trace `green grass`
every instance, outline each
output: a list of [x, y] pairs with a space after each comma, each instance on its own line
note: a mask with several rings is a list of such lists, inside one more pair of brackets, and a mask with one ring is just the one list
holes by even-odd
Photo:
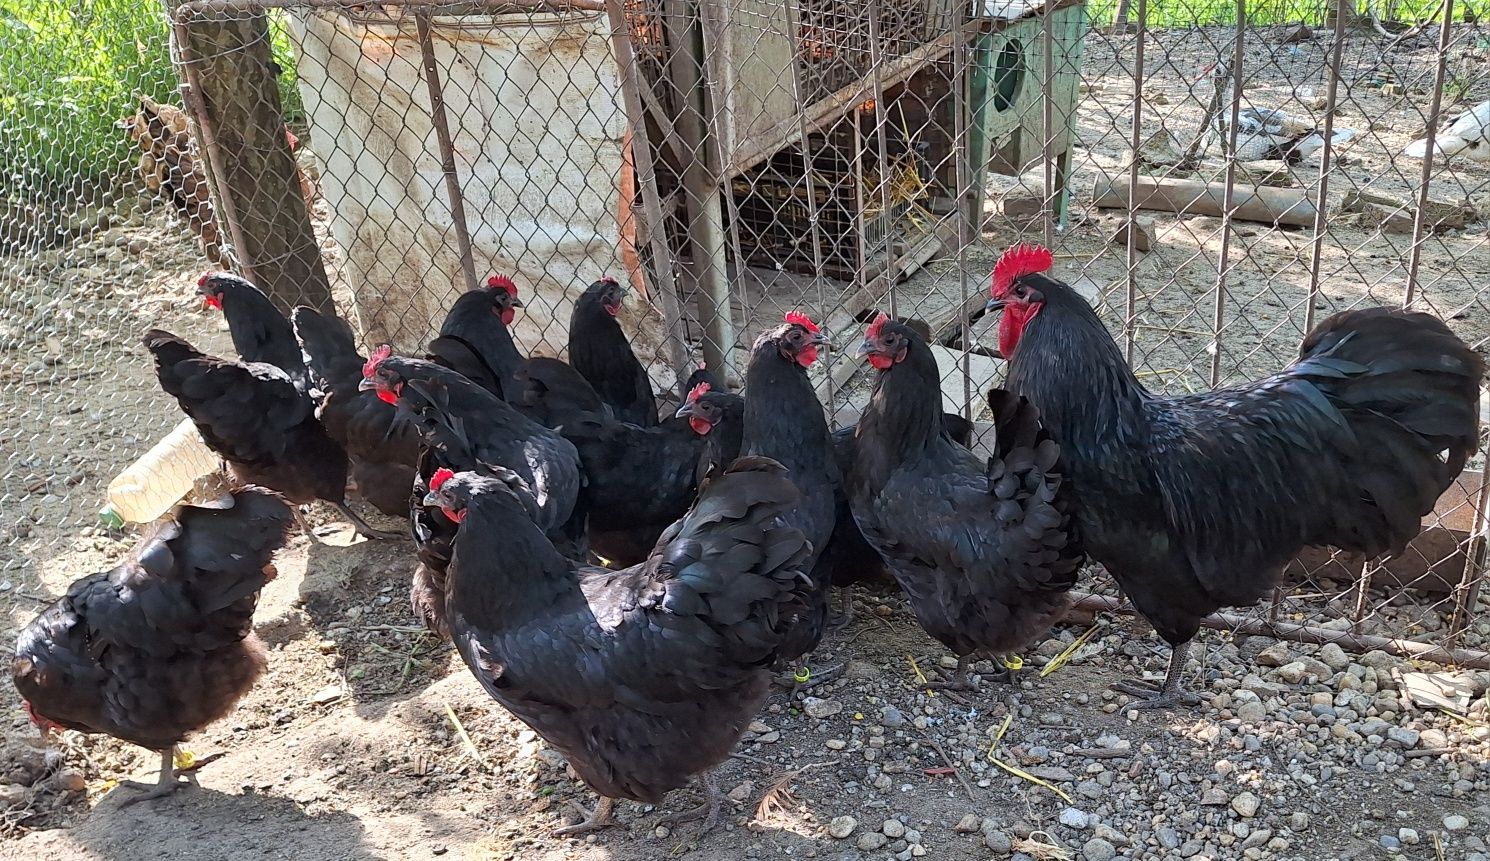
[[[177, 78], [169, 58], [167, 21], [160, 0], [0, 0], [0, 177], [31, 179], [55, 189], [67, 190], [127, 175], [133, 164], [129, 143], [115, 121], [134, 111], [136, 91], [178, 105]], [[274, 57], [282, 70], [280, 90], [287, 118], [295, 122], [304, 116], [294, 81], [293, 51], [281, 14], [276, 14], [272, 30]]]

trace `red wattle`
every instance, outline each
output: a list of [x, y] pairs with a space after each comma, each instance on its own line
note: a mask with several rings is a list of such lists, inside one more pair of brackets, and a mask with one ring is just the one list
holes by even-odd
[[389, 404], [397, 404], [398, 398], [397, 394], [390, 390], [380, 389], [376, 391], [378, 399]]
[[1011, 359], [1025, 328], [1042, 307], [1035, 303], [1034, 305], [1012, 305], [1004, 307], [999, 324], [999, 349], [1002, 356], [1006, 361]]
[[697, 434], [701, 436], [706, 435], [712, 430], [712, 424], [707, 420], [701, 417], [693, 416], [688, 419], [690, 428]]
[[500, 316], [504, 326], [510, 326], [515, 318], [515, 311], [511, 309], [507, 309], [502, 312]]
[[888, 370], [895, 363], [892, 357], [880, 354], [869, 354], [867, 358], [870, 365], [879, 371]]
[[468, 512], [465, 509], [459, 510], [453, 510], [446, 508], [442, 508], [442, 512], [453, 522], [458, 524], [462, 522]]
[[797, 355], [797, 360], [800, 365], [805, 368], [809, 368], [816, 360], [818, 355], [818, 348], [815, 346], [809, 346], [802, 349]]

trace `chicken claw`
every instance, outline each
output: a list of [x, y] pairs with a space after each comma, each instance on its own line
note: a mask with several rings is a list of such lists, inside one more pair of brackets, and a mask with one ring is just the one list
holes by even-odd
[[352, 524], [356, 532], [360, 535], [371, 540], [392, 540], [407, 539], [409, 536], [401, 532], [381, 530], [375, 529], [365, 522], [362, 517], [355, 512], [344, 502], [335, 505]]
[[1121, 681], [1111, 685], [1112, 690], [1138, 698], [1135, 702], [1129, 703], [1125, 708], [1136, 710], [1147, 710], [1192, 707], [1200, 704], [1201, 700], [1199, 696], [1184, 689], [1181, 680], [1189, 644], [1185, 643], [1173, 648], [1164, 682], [1160, 687], [1137, 681]]
[[619, 821], [615, 819], [613, 814], [615, 799], [601, 795], [593, 811], [588, 810], [576, 802], [570, 802], [569, 806], [582, 817], [582, 821], [573, 825], [556, 828], [552, 833], [555, 837], [581, 835], [620, 825]]
[[704, 781], [706, 801], [697, 807], [665, 817], [657, 823], [670, 828], [682, 823], [703, 819], [704, 823], [699, 835], [707, 834], [721, 823], [723, 804], [728, 800], [720, 791], [711, 777]]
[[133, 781], [120, 782], [120, 787], [127, 787], [140, 793], [120, 801], [119, 807], [123, 808], [144, 801], [169, 796], [189, 783], [177, 780], [174, 761], [177, 748], [173, 747], [161, 753], [161, 768], [158, 781], [153, 787]]

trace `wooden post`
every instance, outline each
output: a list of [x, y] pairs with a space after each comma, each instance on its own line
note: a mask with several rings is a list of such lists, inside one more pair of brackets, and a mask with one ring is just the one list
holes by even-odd
[[288, 143], [271, 55], [268, 19], [262, 12], [231, 12], [232, 18], [208, 17], [184, 9], [176, 30], [180, 60], [185, 67], [203, 140], [214, 174], [216, 191], [236, 245], [234, 252], [244, 274], [286, 311], [300, 303], [325, 311], [333, 308], [327, 276], [298, 181], [296, 165]]

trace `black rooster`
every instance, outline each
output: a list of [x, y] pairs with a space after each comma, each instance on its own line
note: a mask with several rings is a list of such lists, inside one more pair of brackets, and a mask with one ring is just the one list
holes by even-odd
[[[1085, 544], [1172, 648], [1166, 681], [1156, 696], [1136, 705], [1159, 708], [1195, 699], [1181, 689], [1186, 652], [1202, 618], [1223, 606], [1251, 604], [1274, 588], [1285, 565], [1305, 546], [1328, 545], [1369, 556], [1398, 553], [1420, 531], [1420, 521], [1476, 448], [1476, 402], [1485, 364], [1441, 322], [1425, 314], [1381, 308], [1343, 312], [1325, 320], [1303, 340], [1298, 360], [1281, 372], [1256, 383], [1194, 395], [1161, 398], [1143, 388], [1093, 309], [1068, 286], [1046, 275], [1053, 259], [1046, 249], [1020, 246], [1003, 255], [994, 271], [989, 310], [1001, 309], [999, 348], [1010, 361], [1009, 386], [1040, 408], [1044, 420], [1062, 442], [1068, 470], [1079, 493], [1079, 524]], [[1142, 697], [1156, 692], [1132, 683], [1119, 689]]]
[[374, 392], [360, 391], [366, 360], [358, 353], [351, 326], [339, 317], [302, 306], [295, 309], [292, 316], [295, 334], [302, 346], [313, 387], [319, 398], [317, 414], [328, 434], [344, 448], [349, 459], [351, 481], [359, 495], [386, 515], [402, 517], [408, 515], [420, 444], [419, 434], [412, 424], [400, 420], [395, 407], [380, 400]]
[[[762, 458], [744, 458], [706, 484], [692, 510], [666, 531], [648, 561], [620, 571], [578, 565], [557, 552], [533, 522], [533, 492], [519, 476], [499, 468], [494, 478], [438, 472], [424, 501], [460, 524], [449, 569], [447, 611], [454, 643], [471, 671], [489, 694], [566, 756], [570, 765], [602, 798], [592, 815], [556, 833], [575, 834], [614, 824], [612, 809], [618, 797], [652, 804], [726, 758], [763, 702], [769, 686], [766, 669], [777, 656], [793, 606], [806, 599], [803, 566], [809, 551], [801, 532], [783, 524], [779, 516], [793, 506], [798, 494], [777, 464]], [[721, 797], [708, 779], [708, 804], [697, 811], [672, 818], [676, 822], [708, 813], [708, 828], [717, 822]]]
[[206, 444], [228, 463], [230, 470], [239, 483], [262, 485], [283, 494], [292, 504], [305, 504], [318, 499], [333, 503], [361, 534], [370, 538], [396, 538], [400, 535], [371, 529], [345, 502], [348, 468], [347, 454], [329, 435], [316, 416], [313, 403], [282, 370], [270, 364], [238, 362], [204, 354], [179, 337], [154, 328], [146, 332], [142, 342], [154, 357], [157, 377], [163, 390], [174, 398], [196, 426]]
[[524, 305], [517, 297], [517, 287], [509, 277], [493, 274], [484, 287], [466, 292], [453, 304], [442, 323], [439, 336], [427, 346], [429, 360], [456, 371], [509, 403], [514, 403], [520, 387], [515, 385], [514, 376], [525, 359], [515, 346], [508, 328], [515, 317], [515, 309]]
[[589, 286], [575, 303], [570, 323], [568, 347], [569, 361], [611, 407], [618, 419], [643, 427], [655, 426], [659, 421], [658, 410], [650, 379], [633, 352], [630, 344], [615, 317], [627, 292], [626, 288], [614, 279], [604, 278]]
[[181, 506], [167, 522], [142, 539], [127, 558], [112, 570], [81, 578], [19, 633], [12, 665], [13, 680], [29, 715], [46, 736], [54, 728], [106, 734], [161, 753], [158, 785], [123, 804], [167, 795], [179, 788], [173, 763], [176, 747], [187, 736], [227, 714], [266, 669], [265, 647], [252, 635], [252, 617], [261, 587], [276, 575], [270, 558], [284, 543], [291, 513], [282, 498], [257, 488], [235, 490], [230, 507]]
[[940, 407], [940, 376], [934, 356], [916, 331], [881, 314], [869, 327], [860, 351], [879, 372], [871, 398], [858, 424], [848, 486], [853, 514], [867, 542], [878, 550], [908, 598], [913, 612], [927, 632], [958, 655], [959, 665], [951, 686], [966, 688], [969, 657], [977, 652], [1001, 656], [1018, 650], [1042, 634], [1063, 615], [1084, 557], [1075, 533], [1070, 489], [1063, 486], [1060, 447], [1039, 424], [1037, 411], [1022, 399], [996, 389], [988, 393], [998, 432], [995, 454], [985, 462], [948, 436]]
[[535, 522], [554, 543], [576, 558], [586, 558], [583, 508], [579, 505], [582, 477], [578, 452], [563, 436], [528, 419], [493, 394], [455, 372], [429, 361], [391, 355], [391, 348], [379, 347], [368, 361], [361, 387], [396, 405], [418, 429], [425, 447], [418, 469], [411, 517], [419, 562], [410, 596], [416, 612], [435, 633], [447, 633], [444, 611], [444, 583], [456, 523], [418, 503], [436, 469], [484, 472], [502, 466], [516, 471], [534, 495]]

